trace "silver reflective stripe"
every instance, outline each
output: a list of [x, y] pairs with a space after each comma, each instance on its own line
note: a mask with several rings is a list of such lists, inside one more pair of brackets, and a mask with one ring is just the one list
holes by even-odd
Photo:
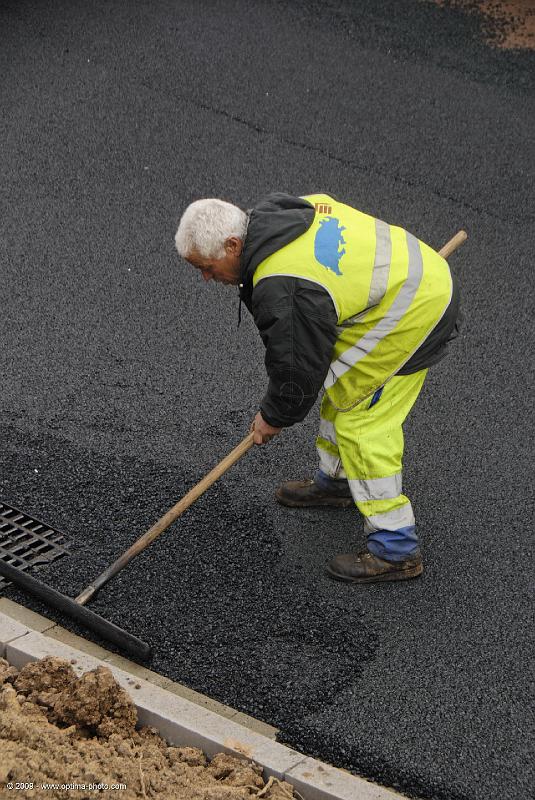
[[338, 445], [337, 444], [336, 434], [334, 425], [329, 421], [325, 419], [321, 418], [320, 421], [319, 432], [319, 436], [324, 439], [328, 441], [334, 445]]
[[388, 512], [367, 517], [364, 520], [364, 528], [366, 535], [379, 530], [396, 530], [415, 525], [415, 520], [411, 502], [407, 503]]
[[319, 466], [322, 472], [332, 478], [346, 478], [346, 474], [341, 463], [341, 459], [324, 450], [318, 445], [317, 450], [319, 457]]
[[402, 476], [401, 472], [392, 476], [381, 478], [362, 480], [349, 479], [349, 483], [352, 495], [355, 501], [363, 502], [373, 500], [382, 500], [393, 499], [397, 497], [401, 494], [402, 484]]
[[378, 321], [375, 326], [362, 336], [356, 344], [341, 354], [339, 358], [331, 363], [324, 385], [326, 389], [332, 387], [337, 379], [341, 377], [374, 349], [384, 337], [392, 331], [409, 308], [420, 285], [423, 272], [423, 264], [421, 252], [418, 240], [411, 234], [406, 232], [409, 259], [408, 262], [408, 276], [399, 290], [393, 302], [383, 318]]
[[376, 245], [373, 269], [368, 299], [366, 308], [353, 316], [343, 321], [337, 328], [338, 336], [347, 328], [352, 326], [358, 321], [366, 316], [371, 308], [380, 303], [386, 292], [391, 263], [391, 256], [392, 248], [389, 225], [381, 220], [375, 219], [376, 235]]
[[377, 305], [385, 295], [387, 286], [391, 262], [392, 248], [389, 225], [381, 220], [375, 219], [376, 235], [376, 244], [374, 264], [370, 289], [367, 305], [367, 308]]

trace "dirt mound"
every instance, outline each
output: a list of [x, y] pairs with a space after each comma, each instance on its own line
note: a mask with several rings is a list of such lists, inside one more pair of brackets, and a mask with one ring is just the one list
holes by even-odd
[[153, 728], [136, 729], [137, 713], [130, 697], [116, 682], [108, 668], [100, 667], [78, 678], [68, 662], [49, 656], [39, 662], [28, 664], [19, 672], [0, 658], [0, 798], [13, 796], [8, 783], [27, 785], [16, 792], [19, 798], [88, 798], [109, 793], [126, 800], [133, 798], [156, 798], [160, 800], [234, 800], [259, 797], [263, 800], [288, 800], [295, 795], [289, 784], [272, 780], [265, 784], [260, 767], [248, 760], [221, 753], [209, 762], [200, 749], [189, 747], [169, 747]]
[[469, 13], [477, 13], [481, 16], [483, 33], [490, 44], [506, 49], [535, 49], [535, 3], [531, 0], [479, 0], [430, 0], [438, 5], [447, 6], [460, 9]]
[[89, 734], [107, 738], [114, 733], [120, 733], [126, 736], [133, 734], [137, 720], [136, 710], [128, 694], [119, 686], [108, 668], [100, 667], [78, 678], [69, 663], [55, 657], [48, 657], [39, 662], [27, 664], [21, 671], [14, 681], [15, 689], [26, 696], [27, 700], [45, 708], [50, 722], [76, 726], [80, 729], [86, 729]]

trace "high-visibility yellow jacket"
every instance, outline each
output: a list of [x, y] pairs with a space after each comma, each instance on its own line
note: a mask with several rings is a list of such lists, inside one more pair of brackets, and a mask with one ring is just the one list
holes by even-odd
[[[282, 246], [269, 246], [270, 240], [267, 227], [263, 238], [269, 243], [258, 247], [256, 262], [250, 258], [248, 276], [252, 286], [251, 308], [267, 348], [266, 363], [272, 384], [265, 398], [268, 422], [285, 424], [283, 405], [300, 404], [303, 408], [311, 405], [310, 395], [318, 392], [317, 377], [323, 369], [323, 384], [331, 403], [341, 411], [348, 410], [369, 397], [405, 365], [440, 322], [452, 299], [452, 277], [447, 263], [441, 256], [406, 230], [386, 223], [323, 194], [313, 194], [300, 199], [307, 208], [299, 208], [299, 215], [309, 214], [299, 234], [292, 234]], [[317, 366], [313, 363], [314, 344], [309, 343], [307, 359], [298, 354], [306, 352], [307, 338], [325, 352], [327, 339], [319, 338], [313, 315], [322, 313], [322, 325], [326, 328], [324, 305], [328, 296], [332, 310], [330, 351]], [[310, 392], [305, 374], [308, 357], [311, 365], [309, 373], [317, 373]], [[273, 195], [277, 200], [290, 205], [288, 195]], [[245, 250], [246, 259], [253, 233], [248, 231]], [[261, 218], [253, 213], [251, 220], [258, 230]]]

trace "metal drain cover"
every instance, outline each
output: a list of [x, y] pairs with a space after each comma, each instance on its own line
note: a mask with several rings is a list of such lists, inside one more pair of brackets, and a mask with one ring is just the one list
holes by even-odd
[[[68, 553], [68, 542], [63, 534], [44, 523], [15, 508], [0, 501], [0, 559], [23, 571], [29, 570], [38, 565], [49, 563]], [[9, 585], [8, 581], [0, 576], [0, 591]]]

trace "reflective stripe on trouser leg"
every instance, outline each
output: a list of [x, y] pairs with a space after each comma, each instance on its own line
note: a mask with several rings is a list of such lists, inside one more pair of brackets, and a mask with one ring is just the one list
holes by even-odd
[[348, 412], [334, 412], [332, 423], [335, 429], [337, 453], [343, 464], [355, 503], [364, 518], [364, 526], [368, 539], [368, 549], [377, 556], [389, 560], [402, 560], [415, 553], [418, 547], [413, 510], [410, 501], [402, 492], [402, 463], [404, 443], [402, 425], [422, 387], [427, 371], [423, 370], [411, 375], [394, 377], [386, 384], [379, 400], [370, 407], [369, 401], [365, 401]]
[[337, 444], [336, 433], [334, 422], [337, 413], [324, 394], [320, 409], [320, 425], [316, 445], [319, 458], [319, 469], [314, 480], [325, 489], [329, 490], [329, 481], [334, 488], [334, 482], [347, 486], [346, 476]]

